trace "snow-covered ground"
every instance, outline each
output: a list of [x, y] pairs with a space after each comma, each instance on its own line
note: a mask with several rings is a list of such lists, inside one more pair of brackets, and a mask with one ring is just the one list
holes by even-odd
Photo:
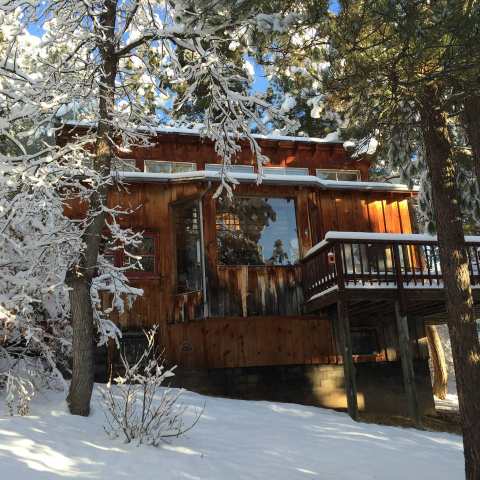
[[74, 417], [67, 413], [63, 393], [50, 393], [38, 397], [32, 406], [31, 417], [9, 417], [4, 410], [0, 410], [0, 477], [13, 480], [70, 478], [103, 479], [107, 478], [122, 479], [251, 480], [262, 479], [289, 480], [304, 479], [341, 480], [400, 479], [411, 478], [450, 480], [463, 478], [462, 438], [455, 435], [356, 423], [345, 414], [318, 408], [291, 404], [233, 400], [209, 397], [186, 392], [183, 401], [190, 405], [202, 406], [206, 401], [205, 411], [198, 425], [184, 436], [158, 448], [146, 446], [138, 447], [107, 438], [103, 430], [104, 415], [98, 402], [99, 396], [95, 391], [92, 416], [88, 418]]

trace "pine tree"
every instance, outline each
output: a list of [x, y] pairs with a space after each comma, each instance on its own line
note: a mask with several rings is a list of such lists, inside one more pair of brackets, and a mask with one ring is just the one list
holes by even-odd
[[476, 329], [462, 219], [462, 197], [459, 186], [462, 168], [456, 155], [451, 115], [457, 100], [455, 78], [459, 75], [468, 77], [477, 66], [469, 57], [468, 49], [452, 36], [452, 27], [464, 12], [463, 2], [443, 1], [438, 2], [384, 1], [371, 0], [359, 2], [342, 1], [339, 15], [333, 18], [329, 32], [330, 47], [327, 58], [331, 64], [323, 84], [333, 105], [347, 114], [351, 126], [376, 137], [388, 152], [391, 164], [408, 177], [417, 170], [429, 184], [423, 198], [430, 206], [439, 241], [440, 257], [445, 287], [449, 329], [455, 366], [463, 431], [467, 479], [477, 479], [480, 474], [480, 347]]

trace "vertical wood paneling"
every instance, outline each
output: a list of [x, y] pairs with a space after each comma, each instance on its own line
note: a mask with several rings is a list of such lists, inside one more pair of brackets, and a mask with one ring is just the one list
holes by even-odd
[[249, 317], [245, 318], [218, 318], [184, 324], [177, 324], [169, 326], [168, 334], [171, 347], [168, 353], [169, 361], [185, 367], [227, 368], [231, 367], [273, 365], [286, 365], [328, 363], [333, 358], [332, 343], [332, 336], [329, 319], [320, 317]]

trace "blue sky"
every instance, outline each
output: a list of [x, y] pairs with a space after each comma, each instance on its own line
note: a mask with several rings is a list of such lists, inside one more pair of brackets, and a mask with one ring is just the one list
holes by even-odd
[[[253, 58], [249, 57], [248, 59], [254, 66], [255, 75], [253, 84], [252, 89], [255, 92], [265, 92], [268, 86], [268, 81], [265, 75], [263, 68], [255, 62]], [[41, 36], [44, 32], [41, 26], [34, 23], [29, 25], [28, 29], [30, 33], [36, 36]], [[337, 0], [330, 0], [330, 10], [335, 13], [338, 13], [340, 7]]]
[[[263, 68], [255, 62], [253, 58], [249, 57], [248, 59], [254, 66], [255, 76], [252, 88], [253, 92], [265, 92], [268, 86], [268, 81], [265, 75]], [[329, 4], [329, 8], [331, 12], [335, 13], [339, 12], [340, 8], [339, 4], [337, 0], [331, 0]]]

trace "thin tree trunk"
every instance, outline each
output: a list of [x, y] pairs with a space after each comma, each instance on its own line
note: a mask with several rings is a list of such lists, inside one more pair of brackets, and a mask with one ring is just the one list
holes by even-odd
[[[90, 197], [88, 212], [89, 224], [83, 236], [85, 247], [81, 261], [67, 273], [67, 282], [71, 290], [70, 294], [73, 335], [73, 354], [72, 379], [67, 400], [72, 414], [87, 416], [90, 411], [90, 403], [94, 380], [94, 339], [95, 335], [90, 291], [93, 278], [96, 274], [97, 259], [106, 217], [102, 207], [107, 204], [108, 186], [103, 183]], [[99, 118], [96, 136], [94, 168], [104, 179], [110, 174], [113, 149], [111, 142], [112, 134], [111, 115], [114, 105], [114, 91], [117, 68], [117, 59], [115, 55], [114, 36], [116, 13], [116, 0], [105, 0], [105, 11], [100, 17], [101, 32], [99, 49], [103, 62], [99, 90]]]
[[456, 375], [461, 420], [463, 431], [466, 476], [468, 480], [478, 480], [480, 476], [480, 387], [480, 347], [473, 308], [473, 302], [461, 214], [456, 183], [456, 166], [451, 154], [451, 143], [447, 126], [447, 117], [441, 106], [442, 93], [432, 84], [425, 88], [421, 113], [422, 128], [426, 152], [426, 159], [431, 179], [433, 204], [435, 213], [442, 271], [445, 286], [448, 323]]
[[437, 330], [436, 326], [430, 324], [426, 329], [428, 343], [433, 369], [433, 392], [435, 396], [441, 399], [445, 399], [448, 392], [448, 370], [445, 355], [440, 337]]

